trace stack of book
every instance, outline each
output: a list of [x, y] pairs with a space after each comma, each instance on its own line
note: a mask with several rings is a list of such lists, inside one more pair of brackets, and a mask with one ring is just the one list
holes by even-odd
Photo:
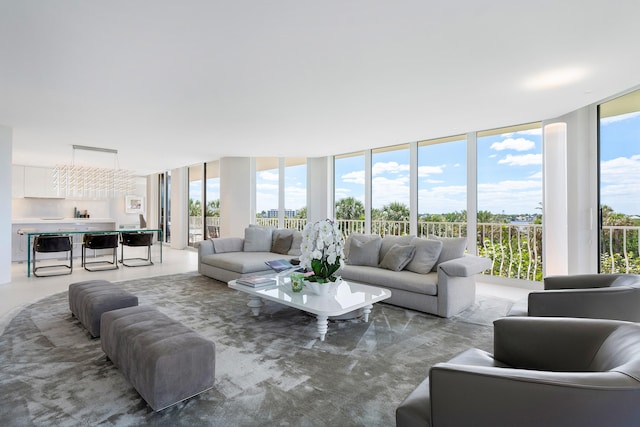
[[274, 285], [277, 283], [275, 278], [267, 276], [261, 275], [255, 275], [253, 276], [245, 276], [237, 279], [236, 283], [252, 287], [260, 287]]

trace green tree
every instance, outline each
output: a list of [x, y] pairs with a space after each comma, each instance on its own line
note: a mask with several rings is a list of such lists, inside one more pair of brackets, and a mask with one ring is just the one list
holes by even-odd
[[206, 216], [211, 217], [219, 217], [220, 215], [220, 201], [218, 198], [207, 203], [206, 210]]
[[402, 203], [398, 202], [391, 202], [391, 203], [382, 207], [379, 211], [380, 217], [376, 219], [388, 221], [409, 221], [410, 217], [410, 212], [409, 207]]
[[336, 204], [336, 219], [349, 220], [360, 220], [364, 219], [364, 205], [358, 200], [353, 197], [348, 197], [339, 200]]
[[200, 200], [189, 199], [189, 216], [201, 216], [202, 214], [202, 208]]
[[306, 206], [298, 210], [295, 216], [295, 218], [302, 219], [306, 219], [307, 217], [307, 210]]

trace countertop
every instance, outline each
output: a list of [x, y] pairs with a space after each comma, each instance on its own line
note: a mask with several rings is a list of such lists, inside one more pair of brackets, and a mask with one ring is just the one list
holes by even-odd
[[67, 224], [74, 223], [72, 224], [101, 223], [115, 223], [116, 221], [111, 218], [60, 218], [49, 217], [45, 218], [30, 218], [12, 219], [12, 224]]

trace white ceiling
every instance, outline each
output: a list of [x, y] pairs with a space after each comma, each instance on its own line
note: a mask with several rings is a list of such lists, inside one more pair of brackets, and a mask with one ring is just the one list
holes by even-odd
[[[412, 0], [224, 0], [127, 0], [93, 1], [0, 0], [0, 124], [13, 128], [13, 164], [50, 166], [71, 160], [73, 144], [117, 149], [120, 166], [145, 174], [229, 156], [322, 156], [553, 118], [639, 85], [640, 0], [537, 0], [460, 0], [454, 1]], [[568, 77], [564, 83], [532, 81], [553, 71], [565, 71]]]

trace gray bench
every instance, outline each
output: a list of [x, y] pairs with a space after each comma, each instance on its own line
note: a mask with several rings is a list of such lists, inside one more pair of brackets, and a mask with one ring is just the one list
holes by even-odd
[[138, 298], [134, 295], [123, 290], [109, 281], [103, 280], [92, 280], [69, 284], [68, 292], [69, 300], [69, 307], [72, 313], [88, 331], [92, 337], [96, 337], [100, 336], [100, 322], [101, 316], [104, 312], [116, 309], [134, 306], [138, 306]]
[[206, 339], [191, 329], [172, 319], [151, 306], [137, 306], [110, 311], [103, 314], [101, 322], [101, 343], [104, 353], [122, 373], [155, 412], [203, 392], [213, 387], [215, 366], [215, 345], [213, 341]]

